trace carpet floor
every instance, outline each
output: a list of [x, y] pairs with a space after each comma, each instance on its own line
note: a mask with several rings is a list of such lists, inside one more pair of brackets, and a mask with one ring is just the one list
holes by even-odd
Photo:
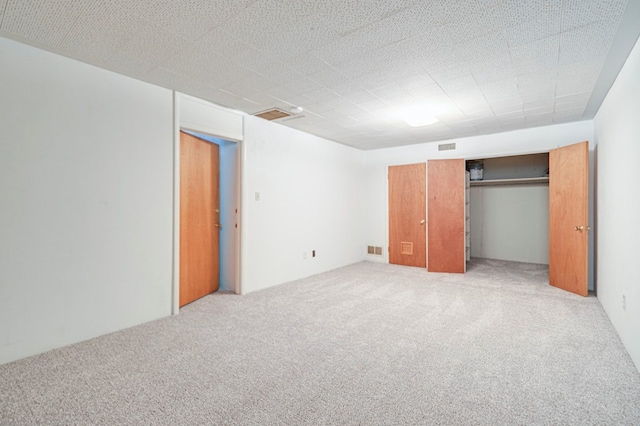
[[640, 376], [596, 298], [577, 296], [548, 286], [548, 269], [541, 265], [474, 259], [465, 275], [428, 273], [422, 269], [364, 262], [243, 296], [214, 293], [181, 309], [181, 314], [0, 366], [0, 424], [5, 425], [115, 425], [294, 425], [298, 424], [381, 425], [424, 424], [479, 425], [489, 424], [640, 425]]

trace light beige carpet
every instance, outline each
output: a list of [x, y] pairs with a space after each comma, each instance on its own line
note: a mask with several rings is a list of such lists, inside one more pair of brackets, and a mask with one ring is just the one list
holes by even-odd
[[181, 314], [6, 365], [0, 366], [0, 425], [57, 424], [147, 424], [152, 425], [237, 424], [373, 424], [487, 424], [640, 425], [640, 377], [596, 298], [576, 296], [548, 286], [546, 266], [475, 259], [466, 275], [432, 274], [420, 269], [365, 262], [247, 295], [211, 295], [184, 308]]

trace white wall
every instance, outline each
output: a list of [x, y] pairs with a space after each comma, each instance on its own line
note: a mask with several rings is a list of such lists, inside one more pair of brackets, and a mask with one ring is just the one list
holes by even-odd
[[475, 257], [544, 264], [549, 263], [549, 185], [510, 185], [508, 186], [482, 186], [472, 187], [470, 191], [470, 218], [471, 256]]
[[[363, 238], [363, 198], [364, 152], [248, 115], [245, 122], [243, 150], [242, 227], [242, 294], [318, 273], [362, 260], [366, 249]], [[316, 250], [316, 258], [311, 257], [312, 250]]]
[[[384, 260], [388, 262], [388, 204], [387, 169], [389, 165], [394, 165], [424, 162], [430, 159], [453, 158], [461, 158], [470, 159], [547, 152], [551, 149], [587, 140], [591, 142], [593, 138], [593, 126], [591, 121], [584, 121], [508, 132], [497, 134], [464, 138], [447, 141], [445, 143], [456, 143], [456, 150], [448, 151], [438, 151], [438, 143], [428, 143], [401, 147], [376, 150], [366, 152], [366, 168], [365, 209], [367, 213], [365, 217], [365, 239], [368, 244], [383, 246], [385, 253]], [[590, 287], [593, 287], [593, 259], [590, 258]], [[373, 256], [366, 256], [367, 260], [379, 260]], [[591, 240], [590, 254], [592, 258], [593, 248]], [[593, 217], [593, 208], [591, 208], [590, 215], [590, 221]]]
[[[640, 41], [634, 48], [594, 120], [597, 145], [597, 182], [598, 198], [597, 202], [598, 226], [597, 230], [598, 248], [598, 297], [636, 365], [640, 371], [640, 275], [638, 271], [638, 244], [640, 240], [640, 229], [637, 225], [640, 214], [640, 192], [638, 188], [640, 181]], [[623, 307], [623, 295], [626, 299], [626, 311]]]
[[173, 137], [172, 94], [166, 90], [11, 41], [0, 38], [0, 111], [0, 195], [0, 364], [9, 361], [169, 315], [171, 311], [172, 244], [172, 197]]

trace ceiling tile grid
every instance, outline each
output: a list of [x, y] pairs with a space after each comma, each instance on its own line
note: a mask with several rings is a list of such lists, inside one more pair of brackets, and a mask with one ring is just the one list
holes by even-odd
[[10, 0], [6, 4], [2, 21], [2, 30], [24, 39], [30, 40], [54, 48], [59, 48], [73, 25], [84, 9], [82, 0], [61, 0], [54, 2], [46, 0], [24, 0], [20, 1]]
[[[459, 0], [454, 2], [411, 0], [307, 0], [303, 2], [278, 0], [55, 0], [0, 0], [0, 33], [111, 70], [252, 114], [274, 107], [288, 109], [299, 105], [305, 111], [279, 123], [362, 149], [404, 145], [585, 119], [586, 108], [607, 66], [607, 59], [621, 22], [635, 22], [628, 34], [640, 34], [640, 20], [622, 19], [634, 10], [627, 0]], [[440, 122], [428, 127], [411, 128], [400, 119], [401, 110], [418, 105], [437, 107]]]
[[4, 17], [7, 1], [8, 0], [0, 0], [0, 23], [2, 23]]

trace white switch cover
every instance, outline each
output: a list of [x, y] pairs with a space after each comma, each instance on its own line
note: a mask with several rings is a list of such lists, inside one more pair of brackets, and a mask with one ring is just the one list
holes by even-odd
[[255, 192], [255, 201], [260, 201], [260, 194], [259, 192]]

